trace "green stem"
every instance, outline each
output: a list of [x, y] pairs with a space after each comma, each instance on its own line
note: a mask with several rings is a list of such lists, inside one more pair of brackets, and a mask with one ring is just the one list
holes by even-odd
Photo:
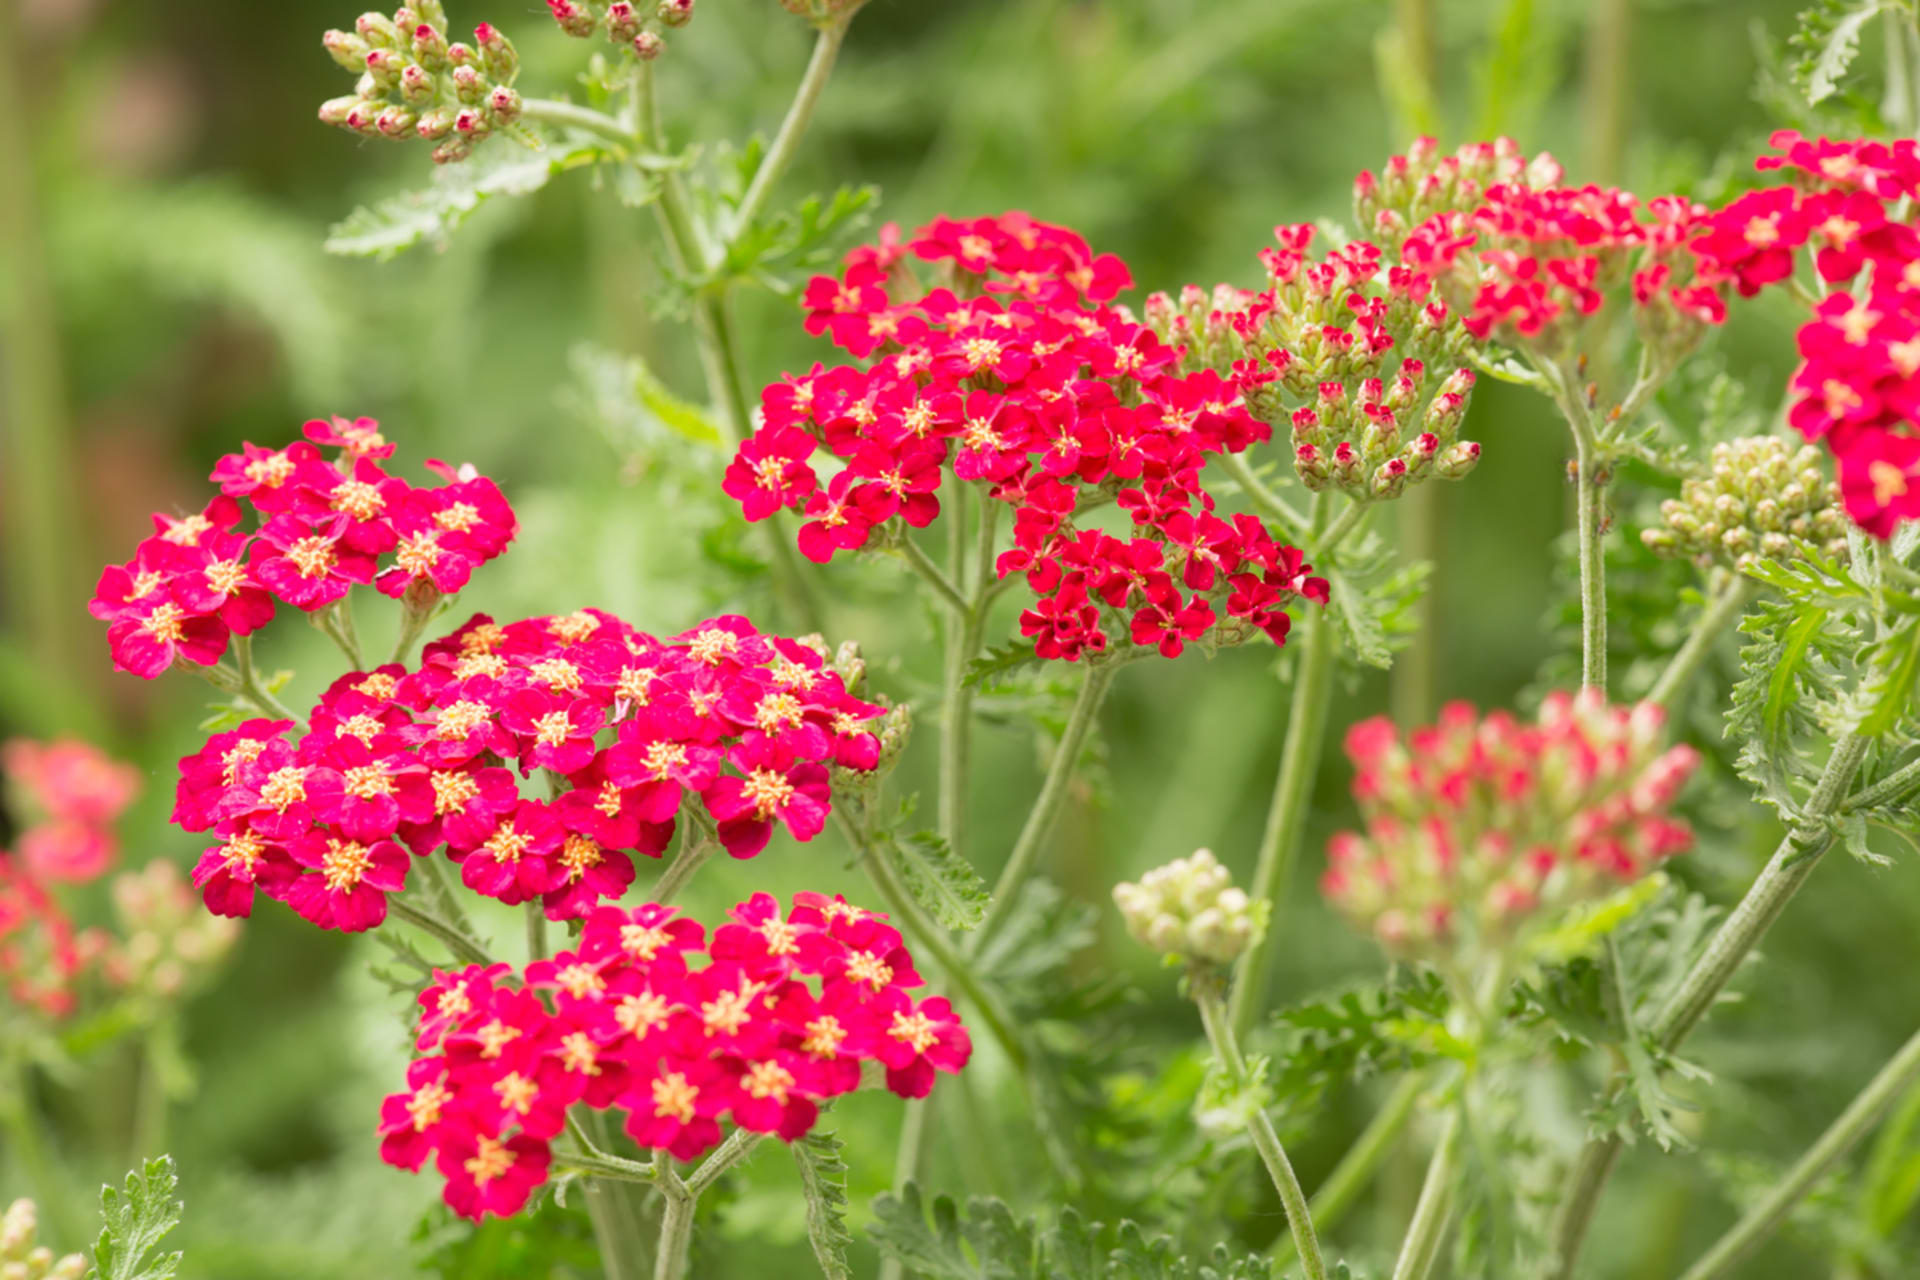
[[48, 1223], [51, 1241], [65, 1247], [79, 1244], [83, 1237], [77, 1223], [71, 1214], [65, 1189], [48, 1150], [40, 1121], [33, 1105], [31, 1068], [23, 1061], [10, 1056], [3, 1063], [7, 1074], [0, 1078], [0, 1129]]
[[408, 902], [396, 894], [388, 899], [388, 910], [393, 917], [406, 922], [438, 939], [459, 959], [470, 964], [487, 965], [493, 962], [492, 956], [462, 930], [439, 917]]
[[350, 607], [347, 597], [338, 602], [313, 614], [312, 624], [334, 642], [355, 670], [365, 670], [365, 664], [360, 652]]
[[1309, 527], [1309, 519], [1256, 477], [1242, 454], [1224, 453], [1214, 459], [1240, 487], [1250, 502], [1260, 514], [1281, 525], [1285, 537], [1296, 542], [1301, 541]]
[[1315, 556], [1324, 558], [1347, 536], [1360, 526], [1370, 512], [1371, 506], [1369, 501], [1350, 501], [1333, 523], [1315, 537], [1312, 544]]
[[1439, 1142], [1428, 1166], [1414, 1213], [1390, 1280], [1425, 1280], [1433, 1267], [1451, 1219], [1454, 1185], [1458, 1173], [1462, 1136], [1459, 1113], [1455, 1111], [1448, 1116]]
[[1013, 1019], [995, 994], [983, 983], [945, 929], [925, 914], [902, 882], [884, 841], [873, 839], [838, 806], [832, 813], [891, 914], [903, 925], [917, 947], [927, 951], [976, 1008], [1017, 1072], [1024, 1077], [1028, 1062], [1026, 1050], [1014, 1030]]
[[[1264, 1106], [1253, 1109], [1248, 1120], [1248, 1133], [1281, 1199], [1296, 1250], [1307, 1280], [1325, 1280], [1327, 1273], [1307, 1200]], [[1190, 974], [1191, 989], [1212, 1049], [1238, 1090], [1249, 1089], [1253, 1084], [1221, 999], [1219, 973], [1196, 971]]]
[[594, 1229], [604, 1280], [645, 1280], [649, 1269], [648, 1190], [639, 1183], [657, 1184], [666, 1171], [659, 1159], [648, 1166], [607, 1156], [601, 1148], [608, 1144], [613, 1122], [606, 1112], [588, 1112], [577, 1129], [590, 1128], [601, 1140], [592, 1152], [582, 1155], [569, 1153], [564, 1159], [598, 1175], [584, 1180], [586, 1205]]
[[1269, 926], [1241, 958], [1231, 996], [1232, 1025], [1237, 1035], [1247, 1033], [1264, 1004], [1273, 948], [1282, 930], [1280, 911], [1291, 877], [1293, 863], [1307, 817], [1312, 781], [1320, 764], [1332, 694], [1335, 645], [1331, 627], [1320, 609], [1308, 606], [1291, 636], [1301, 647], [1280, 764], [1255, 863], [1255, 872], [1249, 891], [1253, 900], [1273, 903]]
[[952, 579], [920, 549], [910, 536], [903, 533], [899, 540], [898, 548], [907, 565], [940, 596], [944, 604], [956, 615], [963, 616], [970, 611], [969, 602]]
[[1879, 782], [1852, 795], [1841, 806], [1842, 813], [1898, 804], [1920, 790], [1920, 759], [1916, 759]]
[[830, 76], [853, 15], [849, 12], [820, 28], [809, 62], [777, 134], [758, 166], [733, 218], [730, 242], [737, 239], [746, 232], [776, 183], [788, 167], [811, 120], [820, 97]]
[[529, 961], [543, 960], [549, 956], [547, 920], [543, 904], [539, 898], [532, 898], [525, 905], [525, 914], [527, 945]]
[[[1655, 1043], [1668, 1051], [1678, 1046], [1711, 1008], [1738, 969], [1820, 862], [1834, 840], [1831, 823], [1871, 741], [1853, 733], [1836, 742], [1810, 799], [1767, 864], [1662, 1007], [1649, 1029]], [[1590, 1139], [1575, 1162], [1552, 1227], [1554, 1261], [1549, 1280], [1570, 1280], [1599, 1198], [1622, 1150], [1620, 1138]]]
[[[1329, 1230], [1342, 1221], [1376, 1174], [1414, 1114], [1415, 1106], [1423, 1091], [1424, 1081], [1420, 1075], [1411, 1073], [1404, 1076], [1308, 1203], [1311, 1216], [1318, 1229]], [[1282, 1238], [1272, 1251], [1275, 1267], [1282, 1270], [1293, 1260], [1294, 1252], [1290, 1239]]]
[[1120, 656], [1091, 662], [1049, 766], [1040, 791], [993, 890], [992, 903], [980, 928], [974, 934], [969, 951], [976, 955], [1007, 916], [1018, 893], [1033, 870], [1039, 852], [1063, 804], [1078, 760], [1116, 673], [1129, 659]]
[[697, 872], [719, 848], [718, 844], [704, 835], [689, 832], [682, 836], [681, 845], [674, 859], [664, 870], [651, 889], [650, 900], [663, 905], [671, 902], [686, 886]]
[[1878, 1123], [1890, 1106], [1920, 1075], [1920, 1033], [1916, 1033], [1863, 1089], [1835, 1121], [1779, 1181], [1683, 1275], [1682, 1280], [1712, 1280], [1728, 1271], [1784, 1223], [1793, 1207], [1820, 1181], [1824, 1174]]
[[264, 715], [270, 718], [296, 720], [300, 718], [259, 684], [252, 658], [252, 636], [235, 636], [232, 642], [237, 674], [238, 692], [247, 699]]
[[750, 1156], [758, 1147], [766, 1135], [736, 1128], [721, 1145], [708, 1155], [686, 1180], [687, 1190], [696, 1199], [714, 1184], [727, 1172]]
[[1576, 532], [1578, 544], [1582, 633], [1582, 686], [1605, 691], [1607, 680], [1607, 629], [1604, 551], [1602, 528], [1602, 486], [1597, 474], [1595, 446], [1589, 431], [1576, 427]]
[[410, 591], [405, 601], [405, 609], [396, 642], [388, 660], [390, 664], [408, 665], [413, 647], [439, 610], [442, 597], [436, 594], [432, 601], [426, 603], [416, 602]]
[[1746, 577], [1736, 575], [1708, 600], [1705, 608], [1682, 646], [1675, 654], [1646, 696], [1647, 700], [1671, 711], [1675, 700], [1705, 661], [1723, 631], [1738, 618], [1753, 591]]
[[634, 132], [613, 117], [593, 109], [561, 101], [528, 97], [522, 102], [521, 120], [528, 123], [547, 124], [576, 130], [612, 144], [624, 154], [632, 151], [636, 140]]
[[697, 1206], [697, 1199], [682, 1186], [677, 1188], [667, 1183], [662, 1183], [665, 1193], [653, 1276], [655, 1280], [680, 1280], [686, 1273], [690, 1255], [692, 1236]]

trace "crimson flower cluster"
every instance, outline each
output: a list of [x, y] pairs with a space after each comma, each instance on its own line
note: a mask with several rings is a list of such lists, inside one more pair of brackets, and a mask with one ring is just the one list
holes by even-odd
[[1888, 538], [1899, 521], [1920, 519], [1920, 437], [1912, 425], [1920, 415], [1920, 237], [1906, 208], [1920, 188], [1920, 145], [1909, 139], [1891, 141], [1810, 139], [1785, 130], [1771, 139], [1776, 153], [1756, 160], [1760, 171], [1786, 171], [1789, 183], [1745, 193], [1712, 216], [1693, 245], [1705, 269], [1731, 281], [1744, 297], [1793, 278], [1797, 254], [1809, 251], [1824, 292], [1797, 336], [1803, 363], [1790, 380], [1790, 423], [1809, 440], [1824, 440], [1836, 457], [1842, 494], [1851, 519], [1877, 537]]
[[709, 940], [702, 926], [659, 904], [597, 908], [587, 915], [577, 946], [516, 973], [503, 963], [440, 975], [420, 996], [422, 1015], [406, 1090], [386, 1098], [381, 1115], [382, 1157], [413, 1172], [434, 1158], [449, 1206], [468, 1218], [516, 1213], [549, 1175], [550, 1140], [563, 1129], [571, 1105], [626, 1111], [625, 1130], [638, 1145], [690, 1161], [719, 1143], [723, 1118], [741, 1129], [793, 1141], [811, 1130], [822, 1102], [860, 1087], [863, 1063], [879, 1063], [889, 1090], [908, 1099], [928, 1096], [937, 1071], [958, 1072], [971, 1056], [971, 1040], [946, 998], [910, 996], [923, 982], [897, 931], [883, 917], [821, 894], [801, 892], [784, 915], [776, 898], [762, 892], [735, 907]]
[[[131, 562], [105, 568], [89, 610], [106, 623], [115, 668], [152, 680], [179, 661], [208, 668], [221, 660], [232, 637], [247, 637], [273, 619], [277, 601], [312, 614], [338, 604], [355, 585], [371, 583], [381, 592], [421, 609], [464, 588], [472, 571], [504, 551], [518, 530], [513, 511], [494, 483], [465, 465], [457, 469], [434, 459], [426, 465], [445, 483], [426, 489], [389, 474], [379, 464], [394, 452], [371, 418], [307, 422], [303, 439], [278, 450], [253, 446], [222, 458], [209, 477], [222, 491], [202, 512], [182, 517], [154, 514], [155, 534], [140, 543]], [[340, 450], [335, 462], [321, 456], [322, 446]], [[250, 509], [258, 527], [243, 529]]]
[[[830, 766], [868, 772], [879, 762], [879, 740], [863, 726], [885, 709], [854, 698], [820, 652], [796, 641], [763, 635], [741, 616], [719, 617], [663, 642], [599, 610], [498, 625], [483, 615], [427, 647], [415, 671], [395, 664], [342, 676], [325, 692], [297, 740], [290, 720], [252, 720], [212, 737], [203, 750], [183, 760], [173, 820], [188, 831], [215, 831], [221, 843], [204, 854], [192, 877], [217, 915], [245, 916], [260, 889], [320, 927], [356, 931], [380, 925], [414, 858], [446, 850], [468, 888], [511, 905], [538, 899], [552, 920], [576, 919], [625, 892], [636, 876], [631, 853], [658, 859], [673, 840], [683, 798], [698, 795], [719, 843], [737, 859], [760, 853], [778, 822], [804, 842], [820, 832], [831, 807]], [[519, 782], [539, 769], [553, 779], [552, 799], [523, 797]]]
[[[1001, 578], [1022, 572], [1037, 599], [1019, 620], [1041, 657], [1071, 661], [1108, 647], [1109, 630], [1174, 657], [1188, 642], [1237, 643], [1260, 631], [1283, 643], [1289, 603], [1302, 596], [1325, 604], [1328, 585], [1251, 515], [1220, 516], [1200, 477], [1209, 455], [1240, 451], [1270, 435], [1232, 385], [1211, 371], [1179, 372], [1179, 352], [1110, 302], [1132, 279], [1118, 257], [1093, 254], [1080, 235], [1010, 212], [998, 218], [938, 219], [904, 242], [890, 226], [879, 244], [854, 250], [839, 277], [816, 277], [805, 290], [806, 326], [871, 364], [815, 368], [764, 390], [761, 423], [726, 471], [723, 487], [755, 521], [788, 507], [803, 512], [799, 549], [817, 563], [933, 522], [948, 474], [1014, 509], [1012, 545], [995, 563]], [[1111, 500], [1131, 518], [1127, 537], [1077, 523]], [[811, 460], [822, 445], [840, 464], [823, 483]], [[936, 288], [921, 283], [914, 264], [927, 264]]]
[[1358, 240], [1313, 257], [1314, 226], [1303, 224], [1275, 227], [1276, 246], [1259, 254], [1270, 283], [1258, 292], [1221, 284], [1209, 293], [1189, 284], [1176, 299], [1158, 292], [1146, 300], [1147, 321], [1166, 342], [1178, 344], [1185, 368], [1220, 373], [1262, 420], [1291, 422], [1294, 467], [1303, 484], [1315, 491], [1333, 487], [1360, 501], [1396, 497], [1409, 485], [1430, 477], [1461, 479], [1478, 463], [1480, 445], [1457, 438], [1476, 375], [1464, 365], [1471, 338], [1445, 303], [1433, 298], [1427, 277], [1387, 258], [1379, 246]]
[[1707, 207], [1672, 195], [1643, 201], [1628, 191], [1595, 185], [1565, 186], [1561, 167], [1545, 153], [1528, 161], [1510, 139], [1471, 144], [1447, 157], [1431, 138], [1421, 138], [1404, 155], [1392, 157], [1379, 175], [1364, 171], [1355, 181], [1355, 202], [1362, 223], [1377, 235], [1401, 236], [1401, 263], [1451, 303], [1472, 336], [1524, 345], [1560, 360], [1576, 351], [1584, 322], [1601, 311], [1607, 292], [1627, 284], [1641, 338], [1669, 364], [1726, 317], [1724, 296], [1717, 278], [1699, 268], [1690, 244], [1710, 216]]
[[1691, 847], [1691, 830], [1667, 811], [1699, 760], [1688, 746], [1659, 747], [1665, 712], [1655, 703], [1611, 707], [1597, 690], [1551, 694], [1530, 725], [1501, 711], [1484, 717], [1464, 702], [1445, 707], [1437, 724], [1402, 735], [1389, 720], [1375, 717], [1349, 729], [1345, 746], [1356, 772], [1352, 788], [1366, 831], [1340, 833], [1331, 842], [1322, 888], [1338, 910], [1396, 954], [1440, 960], [1465, 947], [1502, 948], [1532, 925], [1551, 924], [1568, 908], [1644, 875], [1664, 859]]

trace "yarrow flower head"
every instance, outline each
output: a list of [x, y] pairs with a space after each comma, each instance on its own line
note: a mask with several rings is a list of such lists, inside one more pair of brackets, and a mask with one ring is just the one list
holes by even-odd
[[[216, 915], [248, 916], [258, 889], [325, 929], [364, 930], [385, 920], [388, 896], [403, 889], [412, 859], [446, 855], [473, 891], [509, 904], [536, 901], [555, 920], [583, 919], [600, 902], [621, 898], [636, 877], [632, 855], [658, 859], [674, 840], [685, 800], [698, 799], [697, 825], [737, 858], [759, 854], [779, 826], [803, 842], [820, 833], [830, 810], [833, 769], [864, 775], [880, 763], [881, 744], [867, 726], [886, 709], [854, 697], [819, 646], [760, 633], [742, 616], [717, 617], [668, 640], [657, 639], [602, 611], [587, 611], [499, 625], [483, 614], [426, 648], [416, 669], [394, 664], [343, 676], [328, 689], [296, 736], [292, 721], [252, 720], [217, 735], [181, 764], [173, 820], [187, 830], [216, 833], [192, 877]], [[553, 781], [550, 797], [523, 797], [519, 781], [540, 769]]]
[[44, 743], [15, 738], [0, 745], [0, 769], [15, 800], [14, 812], [22, 827], [15, 850], [30, 873], [43, 881], [91, 881], [103, 872], [117, 853], [118, 843], [112, 826], [139, 791], [139, 774], [132, 767], [112, 760], [90, 744], [75, 739]]
[[1705, 568], [1717, 564], [1738, 568], [1758, 559], [1784, 560], [1793, 556], [1796, 542], [1810, 543], [1830, 558], [1843, 559], [1847, 556], [1846, 521], [1838, 485], [1827, 478], [1820, 467], [1818, 450], [1811, 446], [1796, 447], [1774, 436], [1754, 436], [1723, 442], [1712, 447], [1708, 474], [1689, 478], [1683, 484], [1681, 498], [1661, 503], [1662, 527], [1642, 530], [1642, 542], [1659, 555], [1690, 558]]
[[1773, 153], [1755, 161], [1759, 171], [1784, 171], [1789, 183], [1743, 194], [1717, 213], [1693, 245], [1703, 272], [1732, 281], [1744, 296], [1792, 278], [1799, 255], [1810, 251], [1821, 296], [1797, 338], [1803, 363], [1789, 382], [1789, 421], [1806, 439], [1824, 441], [1836, 458], [1841, 494], [1849, 517], [1875, 537], [1888, 538], [1899, 522], [1920, 519], [1920, 436], [1913, 425], [1920, 416], [1920, 235], [1909, 208], [1920, 189], [1920, 145], [1910, 139], [1893, 141], [1812, 139], [1784, 130], [1772, 138]]
[[[465, 586], [473, 570], [502, 553], [517, 533], [517, 519], [495, 484], [468, 467], [454, 468], [436, 460], [426, 464], [445, 483], [417, 488], [379, 465], [394, 451], [372, 419], [336, 420], [306, 423], [305, 438], [275, 450], [247, 444], [242, 453], [222, 458], [210, 477], [222, 490], [202, 511], [184, 516], [154, 515], [155, 533], [138, 545], [130, 562], [105, 568], [88, 609], [106, 623], [115, 668], [152, 680], [178, 663], [214, 668], [234, 637], [248, 637], [273, 619], [278, 603], [316, 614], [338, 604], [354, 586], [368, 584], [422, 612]], [[322, 446], [340, 450], [332, 462], [321, 456]], [[249, 508], [259, 524], [246, 529]]]
[[1672, 802], [1698, 763], [1696, 753], [1686, 746], [1660, 747], [1664, 713], [1655, 703], [1611, 707], [1596, 690], [1550, 694], [1534, 723], [1524, 723], [1501, 711], [1482, 717], [1469, 704], [1451, 704], [1435, 725], [1402, 735], [1387, 719], [1366, 720], [1349, 730], [1345, 746], [1356, 772], [1352, 790], [1366, 828], [1333, 837], [1321, 886], [1334, 906], [1394, 955], [1436, 963], [1445, 971], [1466, 971], [1474, 957], [1514, 953], [1531, 931], [1558, 923], [1569, 909], [1631, 883], [1692, 843], [1689, 826], [1668, 814]]
[[55, 1258], [51, 1250], [37, 1241], [38, 1217], [35, 1202], [20, 1198], [10, 1204], [0, 1219], [0, 1275], [9, 1280], [80, 1280], [90, 1271], [86, 1256], [77, 1253]]
[[1145, 873], [1137, 883], [1120, 883], [1112, 894], [1132, 937], [1167, 957], [1221, 967], [1231, 965], [1257, 938], [1264, 928], [1267, 903], [1252, 903], [1210, 851], [1203, 849]]
[[331, 30], [324, 35], [324, 47], [339, 66], [360, 76], [353, 94], [329, 100], [319, 108], [320, 121], [366, 136], [402, 140], [415, 136], [434, 143], [433, 159], [440, 164], [465, 159], [480, 141], [515, 124], [524, 109], [521, 97], [512, 86], [520, 66], [512, 43], [496, 27], [483, 23], [475, 29], [473, 43], [449, 42], [447, 17], [441, 0], [417, 0], [396, 10], [391, 20], [373, 11], [359, 17], [352, 32]]
[[889, 1090], [906, 1099], [927, 1097], [939, 1072], [959, 1072], [971, 1055], [971, 1039], [945, 997], [909, 994], [924, 984], [897, 931], [880, 916], [835, 898], [802, 891], [787, 908], [764, 892], [735, 907], [713, 934], [665, 906], [601, 907], [587, 914], [575, 947], [513, 973], [504, 964], [439, 975], [420, 997], [422, 1015], [406, 1090], [386, 1098], [379, 1123], [382, 1158], [414, 1172], [431, 1159], [445, 1181], [445, 1200], [470, 1219], [515, 1213], [550, 1175], [550, 1145], [573, 1105], [626, 1112], [625, 1130], [637, 1145], [689, 1162], [720, 1143], [723, 1123], [792, 1142], [810, 1132], [824, 1102], [861, 1087], [864, 1065], [875, 1064]]
[[1290, 422], [1294, 469], [1304, 485], [1315, 492], [1333, 487], [1360, 501], [1396, 497], [1410, 484], [1430, 478], [1462, 479], [1477, 464], [1481, 446], [1458, 438], [1475, 378], [1463, 355], [1473, 341], [1446, 304], [1432, 299], [1428, 277], [1402, 264], [1387, 264], [1382, 248], [1362, 240], [1341, 245], [1316, 258], [1311, 251], [1316, 228], [1306, 224], [1275, 227], [1277, 246], [1260, 254], [1269, 284], [1257, 293], [1222, 284], [1209, 293], [1189, 284], [1176, 299], [1160, 292], [1147, 299], [1146, 320], [1163, 341], [1179, 346], [1183, 368], [1224, 378], [1261, 420]]
[[598, 34], [615, 44], [625, 47], [642, 60], [656, 59], [665, 47], [662, 30], [685, 26], [693, 16], [694, 0], [546, 0], [550, 15], [563, 32], [575, 38], [590, 38]]
[[[1213, 373], [1180, 374], [1179, 353], [1110, 302], [1132, 281], [1124, 264], [1068, 230], [1013, 212], [997, 218], [939, 219], [905, 240], [890, 226], [879, 244], [854, 250], [839, 277], [817, 276], [805, 290], [806, 324], [870, 365], [817, 366], [765, 389], [759, 429], [742, 445], [722, 484], [753, 521], [785, 508], [800, 511], [799, 549], [816, 562], [868, 545], [887, 546], [938, 517], [950, 480], [971, 484], [1013, 512], [1012, 545], [994, 565], [1002, 579], [1021, 573], [1037, 599], [1020, 620], [1041, 658], [1075, 660], [1118, 640], [1176, 655], [1189, 643], [1234, 644], [1262, 633], [1281, 643], [1288, 629], [1286, 607], [1300, 597], [1325, 603], [1328, 585], [1255, 517], [1219, 515], [1201, 477], [1210, 455], [1241, 451], [1270, 434], [1233, 387]], [[1129, 516], [1132, 528], [1112, 534], [1087, 517], [1111, 501]], [[838, 461], [824, 481], [812, 461], [822, 448]]]

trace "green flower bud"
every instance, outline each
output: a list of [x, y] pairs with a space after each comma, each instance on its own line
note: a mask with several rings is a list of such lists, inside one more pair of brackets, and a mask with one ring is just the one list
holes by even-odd
[[1643, 530], [1642, 542], [1658, 555], [1691, 558], [1703, 567], [1740, 565], [1759, 555], [1778, 560], [1791, 554], [1794, 537], [1814, 544], [1833, 557], [1846, 556], [1846, 527], [1837, 487], [1821, 474], [1818, 450], [1771, 436], [1753, 436], [1715, 444], [1704, 473], [1684, 482], [1680, 499], [1664, 502], [1660, 509], [1664, 529]]
[[1244, 892], [1232, 886], [1229, 874], [1209, 850], [1203, 849], [1144, 874], [1138, 882], [1117, 884], [1112, 894], [1131, 935], [1162, 955], [1222, 967], [1232, 964], [1260, 934], [1264, 926], [1265, 908], [1251, 903]]

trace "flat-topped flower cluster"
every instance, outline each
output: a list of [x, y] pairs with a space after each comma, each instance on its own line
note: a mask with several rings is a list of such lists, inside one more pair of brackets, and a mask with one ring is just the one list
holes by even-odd
[[723, 1119], [744, 1130], [795, 1140], [812, 1129], [822, 1102], [861, 1087], [863, 1063], [879, 1063], [889, 1090], [908, 1099], [928, 1096], [937, 1071], [958, 1072], [971, 1055], [971, 1039], [945, 998], [910, 996], [923, 982], [897, 931], [880, 916], [820, 894], [802, 892], [787, 910], [764, 892], [737, 906], [709, 940], [702, 926], [657, 903], [589, 912], [576, 947], [515, 973], [502, 963], [438, 976], [419, 998], [423, 1013], [405, 1090], [386, 1099], [381, 1115], [382, 1158], [416, 1172], [432, 1157], [445, 1180], [445, 1201], [464, 1216], [511, 1215], [547, 1180], [552, 1158], [548, 1144], [564, 1127], [569, 1106], [624, 1110], [626, 1132], [638, 1145], [689, 1161], [720, 1143]]
[[[495, 484], [469, 467], [430, 461], [426, 466], [445, 483], [420, 488], [390, 474], [379, 465], [395, 451], [370, 418], [307, 422], [303, 439], [278, 450], [253, 446], [221, 459], [209, 478], [222, 490], [201, 512], [183, 517], [154, 514], [155, 534], [139, 544], [131, 561], [103, 571], [89, 610], [106, 623], [115, 667], [150, 680], [179, 662], [211, 668], [226, 654], [232, 637], [248, 637], [273, 619], [278, 602], [312, 614], [338, 604], [355, 585], [373, 583], [381, 593], [417, 604], [462, 590], [474, 569], [503, 553], [518, 531], [515, 515]], [[335, 462], [321, 457], [321, 446], [339, 449]]]
[[[1241, 451], [1270, 434], [1229, 383], [1211, 371], [1181, 373], [1178, 351], [1110, 302], [1132, 279], [1119, 258], [1095, 254], [1072, 232], [1013, 212], [998, 218], [939, 219], [903, 242], [891, 226], [880, 243], [855, 250], [840, 277], [817, 277], [806, 290], [807, 326], [872, 364], [815, 368], [765, 389], [760, 427], [741, 447], [722, 484], [753, 521], [788, 507], [803, 513], [799, 549], [816, 562], [927, 526], [938, 516], [949, 475], [1013, 510], [1012, 546], [995, 563], [1001, 578], [1022, 573], [1037, 598], [1019, 623], [1042, 657], [1072, 661], [1121, 637], [1175, 657], [1188, 642], [1237, 643], [1260, 631], [1283, 643], [1289, 604], [1301, 597], [1325, 603], [1328, 587], [1253, 515], [1220, 516], [1201, 478], [1209, 456]], [[1125, 537], [1093, 526], [1087, 517], [1114, 502], [1132, 521]], [[822, 447], [841, 464], [824, 482], [812, 461]]]
[[[879, 739], [865, 727], [885, 709], [854, 698], [820, 651], [797, 641], [763, 635], [741, 616], [719, 617], [663, 642], [598, 609], [501, 625], [482, 615], [427, 647], [416, 670], [393, 664], [340, 677], [324, 694], [296, 739], [287, 720], [253, 720], [216, 736], [182, 763], [173, 821], [191, 831], [215, 830], [221, 842], [203, 856], [193, 876], [216, 914], [247, 915], [258, 888], [325, 929], [365, 930], [385, 920], [388, 895], [402, 889], [411, 859], [446, 852], [472, 890], [512, 905], [538, 898], [552, 919], [581, 919], [599, 902], [620, 897], [636, 876], [631, 854], [659, 858], [673, 840], [683, 800], [697, 796], [720, 844], [736, 858], [760, 853], [778, 822], [804, 842], [820, 832], [830, 809], [830, 767], [869, 772], [879, 760]], [[523, 797], [519, 782], [540, 769], [553, 781], [552, 799]]]
[[1382, 717], [1357, 723], [1347, 734], [1346, 750], [1356, 769], [1352, 791], [1366, 826], [1363, 833], [1342, 832], [1330, 842], [1322, 888], [1339, 911], [1397, 955], [1439, 961], [1463, 946], [1499, 949], [1530, 926], [1563, 920], [1566, 910], [1643, 876], [1665, 859], [1691, 846], [1691, 830], [1667, 811], [1699, 760], [1689, 746], [1660, 747], [1665, 714], [1658, 705], [1611, 706], [1596, 689], [1550, 694], [1531, 725], [1500, 711], [1483, 717], [1468, 703], [1450, 704], [1435, 724], [1403, 735]]

